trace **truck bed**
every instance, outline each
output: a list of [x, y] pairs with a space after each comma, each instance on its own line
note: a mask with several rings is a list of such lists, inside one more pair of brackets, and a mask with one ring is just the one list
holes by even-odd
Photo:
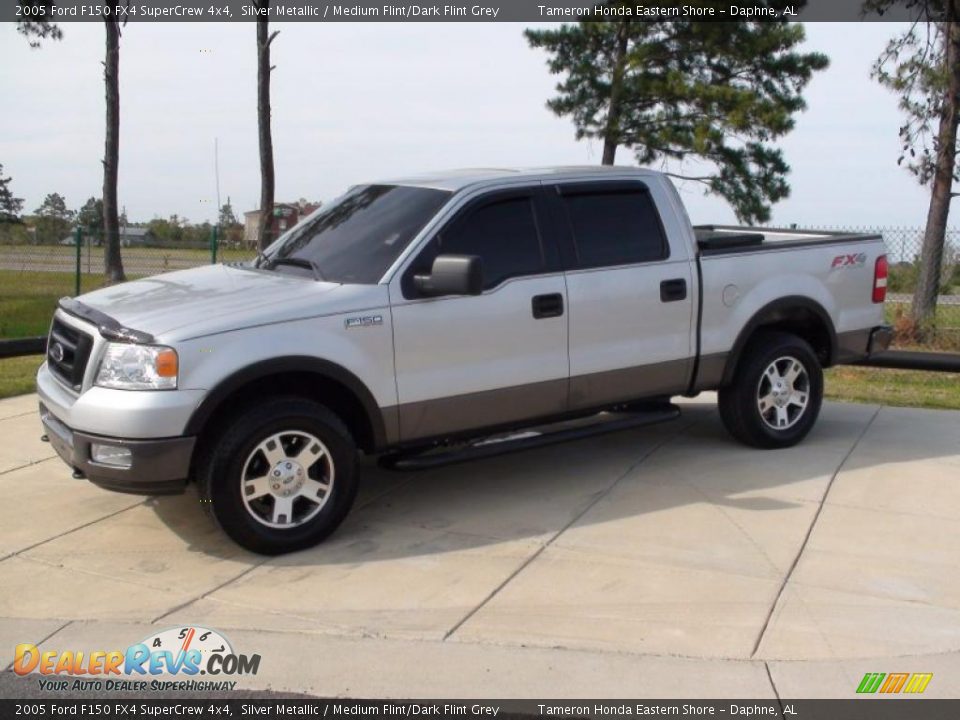
[[881, 239], [881, 235], [759, 227], [715, 225], [699, 225], [693, 227], [701, 255], [711, 255], [781, 249], [836, 243], [847, 243], [862, 240], [874, 240]]

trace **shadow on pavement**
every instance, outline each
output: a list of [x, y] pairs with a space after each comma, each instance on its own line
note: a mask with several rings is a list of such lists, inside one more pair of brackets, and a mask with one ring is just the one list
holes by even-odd
[[[712, 402], [685, 404], [682, 418], [660, 425], [627, 431], [420, 472], [396, 473], [380, 469], [370, 460], [363, 461], [361, 497], [344, 524], [332, 537], [316, 548], [275, 558], [249, 556], [251, 564], [284, 565], [350, 564], [416, 556], [525, 539], [543, 542], [575, 522], [589, 525], [595, 513], [585, 512], [612, 488], [642, 484], [660, 489], [645, 495], [642, 505], [623, 502], [605, 508], [600, 522], [660, 512], [693, 502], [709, 502], [720, 507], [755, 512], [776, 511], [820, 501], [827, 483], [843, 462], [845, 470], [890, 462], [908, 462], [956, 451], [950, 442], [902, 442], [876, 455], [858, 453], [855, 459], [846, 457], [876, 412], [876, 406], [828, 404], [807, 440], [786, 450], [760, 450], [741, 446], [724, 431]], [[237, 560], [242, 552], [219, 532], [211, 533], [212, 519], [204, 512], [192, 487], [185, 495], [148, 500], [158, 518], [190, 545], [192, 551]], [[409, 541], [397, 543], [393, 525], [427, 531]]]

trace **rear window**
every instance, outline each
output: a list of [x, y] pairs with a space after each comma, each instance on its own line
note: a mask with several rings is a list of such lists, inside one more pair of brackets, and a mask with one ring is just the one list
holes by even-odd
[[[341, 283], [376, 284], [410, 242], [451, 196], [448, 191], [426, 188], [388, 185], [367, 185], [355, 187], [280, 238], [265, 251], [268, 259], [293, 258], [313, 261], [324, 280]], [[292, 266], [277, 265], [276, 270], [283, 271]]]
[[668, 247], [653, 200], [647, 191], [640, 188], [565, 194], [563, 198], [575, 244], [578, 266], [584, 268], [631, 264], [661, 260], [669, 256]]

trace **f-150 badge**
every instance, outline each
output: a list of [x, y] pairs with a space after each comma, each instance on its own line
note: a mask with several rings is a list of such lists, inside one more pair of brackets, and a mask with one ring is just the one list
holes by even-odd
[[383, 325], [383, 319], [382, 315], [376, 315], [372, 316], [365, 316], [349, 318], [345, 319], [345, 329], [378, 325]]

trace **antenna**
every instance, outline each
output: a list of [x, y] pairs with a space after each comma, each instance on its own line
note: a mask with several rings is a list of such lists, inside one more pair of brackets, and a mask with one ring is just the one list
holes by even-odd
[[216, 217], [216, 225], [219, 226], [221, 207], [222, 209], [220, 194], [219, 169], [218, 144], [218, 138], [215, 137], [215, 170], [216, 192], [217, 203], [215, 219]]

